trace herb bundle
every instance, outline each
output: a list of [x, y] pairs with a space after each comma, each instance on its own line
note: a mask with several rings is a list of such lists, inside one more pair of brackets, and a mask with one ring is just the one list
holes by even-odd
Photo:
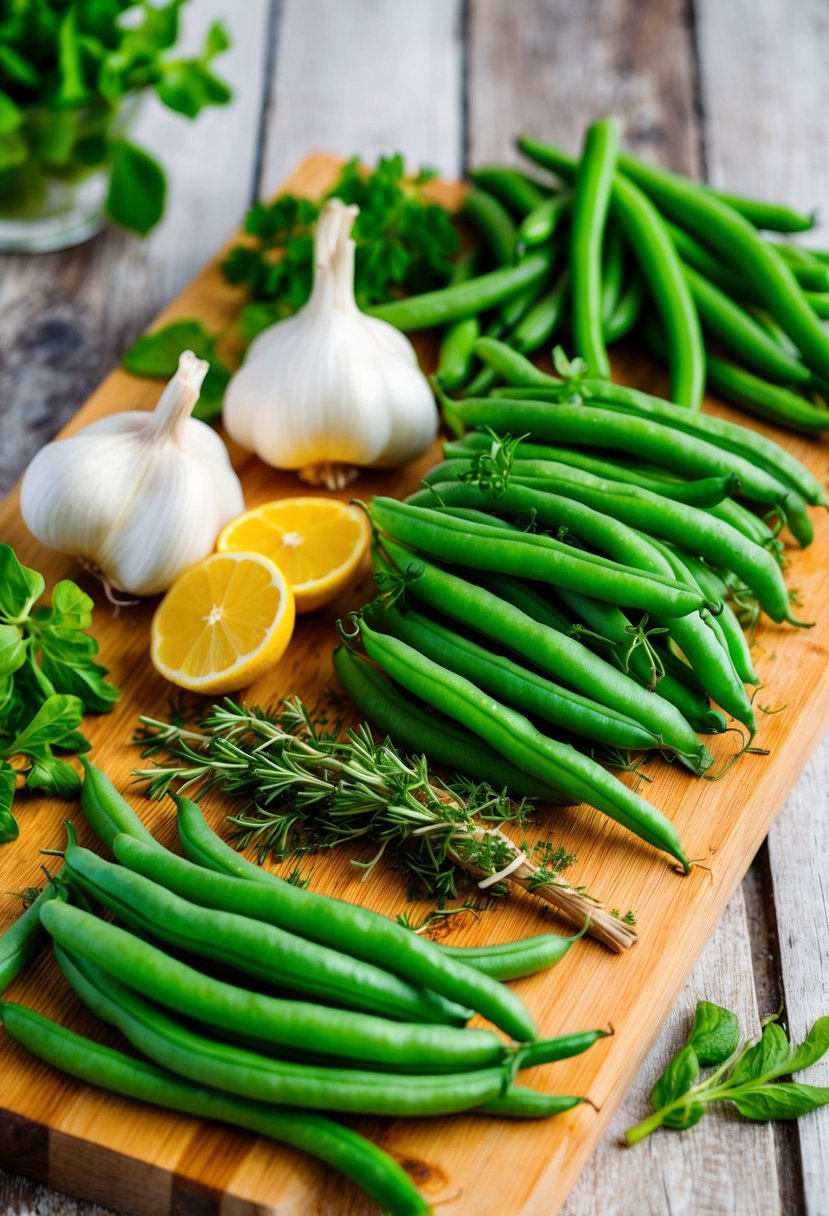
[[212, 71], [212, 60], [230, 46], [225, 27], [217, 21], [208, 30], [201, 54], [191, 57], [168, 57], [179, 36], [179, 12], [186, 0], [172, 0], [156, 6], [145, 0], [35, 0], [31, 4], [0, 0], [0, 210], [22, 215], [37, 207], [48, 193], [50, 179], [73, 181], [112, 160], [106, 211], [111, 220], [143, 235], [160, 219], [164, 207], [165, 183], [164, 171], [154, 158], [123, 136], [119, 111], [123, 102], [150, 88], [164, 105], [192, 120], [205, 106], [225, 104], [231, 98], [230, 88]]
[[226, 699], [193, 728], [143, 716], [137, 741], [144, 756], [159, 757], [155, 765], [135, 772], [152, 797], [161, 797], [175, 782], [180, 790], [197, 785], [204, 791], [214, 787], [246, 802], [245, 810], [229, 818], [236, 828], [239, 847], [255, 846], [261, 861], [270, 851], [281, 859], [352, 841], [372, 842], [378, 849], [369, 862], [353, 862], [369, 873], [387, 852], [410, 872], [415, 885], [441, 902], [457, 895], [458, 871], [476, 878], [490, 895], [503, 882], [513, 883], [553, 906], [580, 927], [589, 920], [588, 932], [614, 950], [622, 950], [637, 937], [629, 921], [610, 915], [591, 896], [564, 883], [560, 873], [574, 860], [571, 854], [544, 845], [535, 862], [531, 850], [514, 843], [498, 825], [508, 822], [525, 824], [531, 809], [527, 801], [515, 804], [489, 786], [473, 784], [459, 778], [443, 783], [430, 773], [424, 757], [406, 757], [386, 739], [378, 744], [365, 724], [342, 736], [313, 717], [297, 698], [275, 711], [243, 708]]
[[18, 783], [63, 798], [75, 797], [80, 789], [80, 778], [72, 766], [54, 752], [70, 753], [85, 751], [89, 744], [78, 728], [85, 712], [109, 712], [119, 696], [118, 690], [105, 679], [108, 670], [95, 661], [98, 647], [95, 639], [86, 632], [92, 621], [92, 600], [70, 580], [59, 581], [52, 590], [51, 604], [35, 605], [45, 589], [42, 575], [21, 565], [10, 545], [0, 544], [0, 843], [16, 838], [19, 828], [11, 808]]
[[[829, 1049], [829, 1017], [819, 1018], [801, 1045], [791, 1044], [775, 1016], [764, 1022], [762, 1037], [756, 1042], [740, 1042], [739, 1024], [734, 1013], [706, 1001], [699, 1001], [689, 1040], [673, 1059], [652, 1090], [651, 1101], [654, 1113], [625, 1133], [625, 1142], [632, 1146], [662, 1126], [684, 1131], [698, 1123], [713, 1102], [730, 1102], [744, 1118], [759, 1121], [796, 1118], [829, 1103], [829, 1088], [779, 1079], [814, 1065]], [[711, 1066], [714, 1070], [704, 1081], [697, 1081], [701, 1068]]]

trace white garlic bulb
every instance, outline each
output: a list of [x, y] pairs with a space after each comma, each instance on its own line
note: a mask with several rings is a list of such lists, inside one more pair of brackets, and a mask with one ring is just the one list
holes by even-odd
[[164, 592], [181, 572], [210, 553], [223, 526], [245, 509], [242, 490], [221, 437], [206, 424], [190, 417], [209, 364], [188, 351], [181, 355], [177, 372], [165, 388], [154, 412], [129, 411], [106, 416], [71, 436], [47, 444], [34, 458], [24, 474], [21, 489], [21, 515], [32, 534], [48, 547], [74, 556], [111, 590], [142, 596]]
[[232, 377], [225, 396], [223, 420], [229, 436], [273, 467], [298, 470], [303, 480], [340, 489], [357, 475], [358, 467], [395, 467], [424, 453], [437, 435], [438, 414], [432, 391], [407, 337], [386, 323], [363, 314], [357, 306], [353, 289], [355, 245], [349, 235], [358, 209], [333, 198], [324, 207], [315, 235], [315, 277], [310, 300], [297, 314], [267, 329], [255, 339], [240, 370]]

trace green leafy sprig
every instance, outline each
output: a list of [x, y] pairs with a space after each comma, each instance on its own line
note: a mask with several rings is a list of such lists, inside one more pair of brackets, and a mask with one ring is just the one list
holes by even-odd
[[211, 24], [199, 55], [184, 57], [169, 55], [179, 36], [179, 13], [186, 0], [155, 4], [145, 0], [39, 0], [24, 3], [2, 0], [0, 7], [0, 204], [18, 209], [36, 205], [46, 192], [50, 178], [72, 181], [111, 160], [106, 210], [110, 220], [143, 235], [153, 227], [163, 213], [166, 185], [162, 165], [121, 133], [118, 113], [124, 100], [151, 88], [165, 106], [193, 120], [205, 106], [222, 105], [231, 99], [231, 89], [213, 72], [212, 61], [231, 45], [223, 23]]
[[84, 712], [109, 712], [119, 696], [118, 690], [106, 680], [107, 669], [96, 662], [97, 642], [86, 631], [91, 624], [93, 601], [69, 579], [54, 585], [50, 604], [37, 604], [46, 587], [42, 575], [22, 565], [10, 545], [0, 543], [0, 843], [16, 838], [19, 828], [11, 807], [19, 784], [60, 797], [76, 797], [81, 785], [76, 769], [54, 752], [75, 753], [87, 750], [89, 744], [79, 729]]
[[[514, 804], [501, 791], [457, 777], [442, 783], [430, 772], [425, 756], [407, 757], [387, 739], [377, 742], [365, 724], [342, 735], [311, 714], [297, 698], [274, 710], [246, 709], [226, 699], [193, 728], [143, 717], [137, 741], [144, 756], [159, 758], [153, 767], [137, 770], [136, 777], [147, 783], [150, 796], [161, 797], [175, 784], [179, 790], [216, 788], [244, 802], [244, 808], [230, 817], [239, 848], [255, 847], [261, 861], [270, 853], [281, 859], [349, 843], [370, 843], [374, 851], [368, 860], [352, 861], [368, 876], [385, 856], [409, 872], [415, 886], [442, 903], [458, 896], [458, 872], [483, 880], [502, 877], [558, 909], [581, 928], [589, 920], [589, 933], [618, 951], [636, 940], [633, 928], [612, 917], [588, 894], [563, 882], [561, 874], [574, 858], [563, 850], [545, 849], [537, 866], [528, 847], [516, 844], [500, 827], [505, 823], [526, 824], [532, 806], [526, 801]], [[487, 896], [497, 888], [486, 886]]]
[[[737, 1016], [715, 1004], [699, 1001], [690, 1038], [667, 1067], [650, 1094], [654, 1113], [625, 1133], [626, 1144], [634, 1145], [662, 1126], [682, 1131], [695, 1125], [713, 1103], [728, 1102], [743, 1116], [756, 1122], [796, 1118], [829, 1103], [829, 1088], [779, 1079], [814, 1065], [829, 1049], [829, 1017], [820, 1017], [802, 1043], [793, 1046], [775, 1017], [765, 1020], [760, 1040], [741, 1043]], [[714, 1069], [702, 1082], [697, 1080], [703, 1067]]]

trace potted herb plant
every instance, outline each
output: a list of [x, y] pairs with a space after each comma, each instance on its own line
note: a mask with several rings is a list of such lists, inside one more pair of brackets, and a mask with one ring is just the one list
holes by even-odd
[[165, 197], [165, 173], [156, 160], [127, 137], [142, 97], [152, 89], [163, 104], [192, 120], [205, 106], [226, 104], [232, 91], [212, 70], [212, 60], [230, 45], [224, 25], [215, 22], [207, 32], [201, 54], [185, 58], [171, 54], [179, 35], [179, 13], [186, 0], [173, 0], [157, 5], [141, 0], [0, 0], [0, 250], [49, 251], [76, 244], [97, 232], [108, 219], [143, 236], [162, 216]]

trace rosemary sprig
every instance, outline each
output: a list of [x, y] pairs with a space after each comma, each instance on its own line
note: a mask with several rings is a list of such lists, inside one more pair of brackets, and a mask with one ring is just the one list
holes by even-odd
[[235, 828], [238, 848], [255, 847], [261, 861], [269, 852], [282, 859], [360, 839], [378, 846], [373, 857], [360, 864], [366, 878], [389, 850], [405, 865], [415, 882], [440, 902], [457, 897], [457, 871], [473, 876], [490, 896], [511, 882], [548, 903], [580, 927], [589, 919], [589, 933], [614, 950], [621, 951], [636, 939], [634, 928], [609, 914], [595, 898], [561, 880], [572, 855], [546, 847], [538, 863], [499, 826], [506, 823], [526, 824], [533, 806], [526, 800], [516, 803], [491, 787], [459, 778], [443, 783], [430, 772], [425, 757], [404, 756], [388, 739], [378, 743], [365, 723], [343, 735], [294, 698], [274, 710], [248, 709], [226, 699], [192, 728], [143, 716], [136, 742], [155, 763], [134, 773], [157, 799], [175, 784], [180, 792], [197, 786], [202, 793], [214, 787], [246, 803], [244, 809], [229, 817]]

